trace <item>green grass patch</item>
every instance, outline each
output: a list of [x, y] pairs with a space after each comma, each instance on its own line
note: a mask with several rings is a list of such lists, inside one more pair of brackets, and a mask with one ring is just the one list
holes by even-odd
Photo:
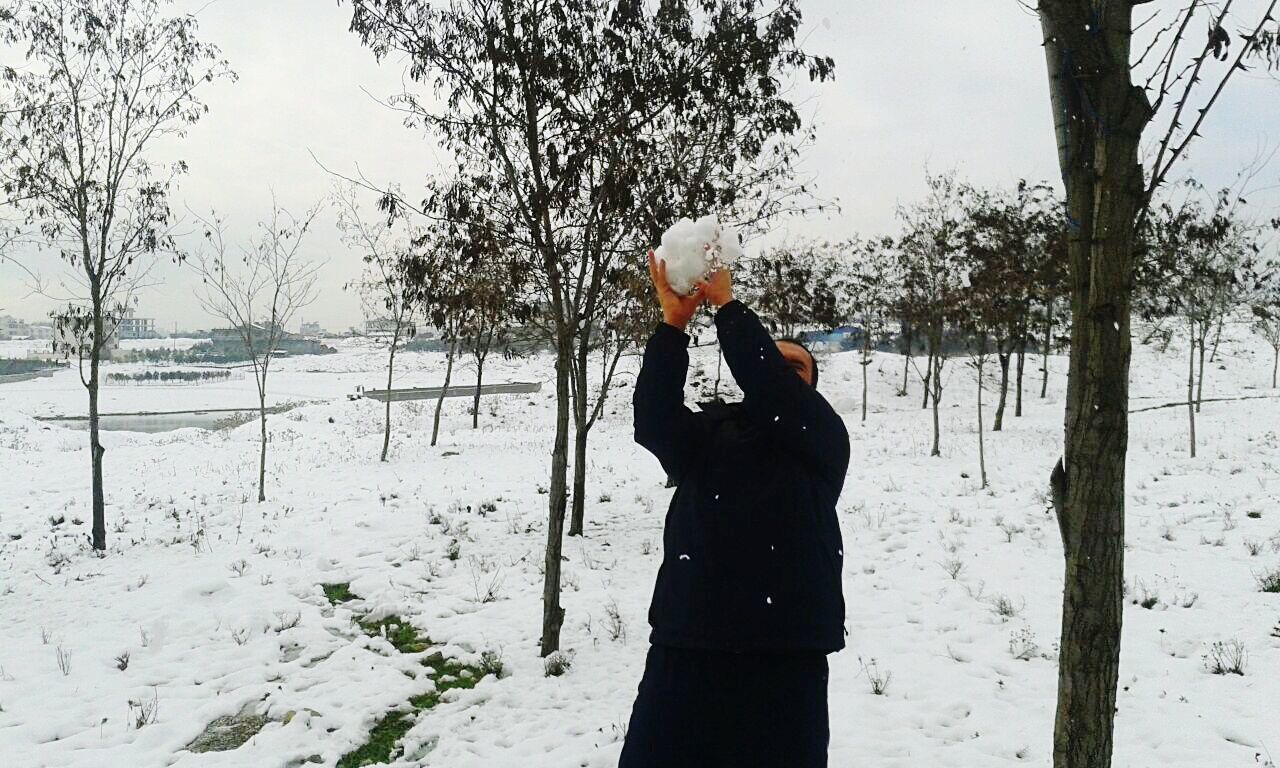
[[350, 591], [350, 583], [334, 583], [332, 584], [320, 584], [327, 599], [334, 605], [347, 602], [358, 599], [359, 596]]
[[420, 635], [412, 625], [397, 615], [393, 614], [379, 620], [362, 619], [357, 622], [366, 635], [372, 637], [383, 636], [399, 651], [403, 653], [418, 653], [427, 650], [432, 644], [430, 639], [424, 635]]
[[400, 711], [393, 711], [388, 713], [375, 724], [366, 743], [357, 749], [343, 756], [337, 763], [337, 768], [357, 768], [364, 766], [389, 763], [393, 758], [399, 756], [400, 750], [397, 744], [413, 725], [408, 712]]
[[[397, 744], [414, 724], [413, 715], [434, 708], [440, 701], [445, 692], [454, 689], [471, 689], [486, 675], [480, 668], [467, 666], [454, 659], [447, 659], [438, 650], [423, 659], [422, 664], [432, 670], [435, 683], [434, 690], [411, 697], [408, 703], [411, 711], [399, 709], [387, 713], [373, 726], [366, 744], [342, 757], [337, 764], [337, 768], [359, 768], [363, 766], [388, 763], [401, 756], [402, 750]], [[378, 623], [360, 624], [368, 632], [368, 626], [384, 626], [383, 622], [398, 620], [393, 616]]]

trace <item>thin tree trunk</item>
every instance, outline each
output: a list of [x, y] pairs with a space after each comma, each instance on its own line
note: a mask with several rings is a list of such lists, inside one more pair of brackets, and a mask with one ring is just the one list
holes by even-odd
[[573, 414], [575, 432], [574, 439], [573, 480], [571, 498], [569, 536], [583, 536], [585, 512], [586, 461], [588, 439], [587, 410], [589, 394], [587, 368], [589, 358], [588, 339], [584, 339], [578, 351], [577, 365], [573, 373], [573, 387], [574, 391]]
[[480, 403], [484, 363], [488, 354], [477, 356], [477, 374], [476, 385], [473, 400], [473, 430], [478, 428], [478, 415], [480, 407]]
[[1191, 328], [1192, 342], [1189, 349], [1187, 391], [1187, 402], [1189, 421], [1189, 445], [1191, 458], [1196, 458], [1196, 431], [1195, 416], [1198, 409], [1198, 399], [1195, 395], [1196, 371], [1195, 362], [1196, 358], [1195, 323], [1191, 322]]
[[430, 446], [437, 446], [438, 433], [442, 410], [442, 406], [450, 384], [453, 364], [458, 343], [456, 338], [451, 342], [447, 358], [446, 373], [441, 392], [437, 400], [433, 422], [432, 436]]
[[[985, 461], [985, 455], [982, 392], [983, 394], [983, 377], [986, 354], [985, 350], [986, 344], [984, 336], [981, 350], [977, 362], [977, 416], [979, 451], [981, 486], [984, 490], [988, 485]], [[1005, 368], [1007, 369], [1007, 362]]]
[[94, 313], [94, 341], [91, 349], [90, 376], [87, 387], [89, 396], [89, 416], [91, 459], [92, 505], [92, 548], [99, 551], [104, 551], [106, 547], [105, 514], [105, 499], [103, 477], [103, 459], [106, 452], [100, 441], [99, 393], [100, 360], [104, 327], [100, 303], [95, 302]]
[[265, 471], [268, 435], [267, 430], [267, 415], [265, 401], [265, 375], [263, 385], [260, 389], [260, 454], [258, 484], [258, 501], [263, 503], [266, 499], [265, 490]]
[[1124, 602], [1124, 536], [1134, 231], [1146, 181], [1137, 149], [1153, 111], [1142, 89], [1133, 84], [1130, 67], [1133, 2], [1096, 3], [1073, 0], [1038, 0], [1060, 168], [1065, 189], [1071, 317], [1071, 335], [1065, 411], [1065, 451], [1052, 476], [1053, 495], [1063, 541], [1064, 583], [1053, 757], [1054, 768], [1111, 768]]
[[926, 370], [922, 380], [924, 392], [923, 398], [922, 409], [928, 409], [931, 391], [931, 382], [935, 358], [935, 352], [931, 338], [929, 344], [928, 358]]
[[868, 374], [868, 369], [870, 364], [869, 345], [869, 341], [864, 341], [863, 350], [863, 358], [861, 362], [862, 370], [862, 393], [861, 416], [861, 421], [865, 423], [867, 416]]
[[[1000, 367], [1000, 386], [998, 402], [993, 425], [993, 432], [1002, 431], [1004, 413], [1006, 405], [1009, 380], [1009, 370], [1011, 359], [1011, 354], [998, 350], [997, 355]], [[1002, 345], [997, 341], [997, 348], [1001, 349]]]
[[896, 395], [900, 397], [904, 397], [908, 395], [909, 373], [912, 359], [913, 333], [909, 330], [910, 326], [904, 322], [901, 327], [901, 336], [903, 343], [901, 350], [904, 358], [904, 371], [902, 387]]
[[567, 485], [568, 436], [570, 412], [570, 340], [568, 331], [561, 329], [557, 341], [556, 381], [557, 393], [556, 430], [553, 446], [549, 498], [549, 519], [544, 566], [543, 623], [540, 651], [543, 658], [559, 649], [561, 628], [566, 614], [560, 604], [561, 565]]
[[1277, 373], [1280, 372], [1280, 346], [1274, 347], [1273, 372], [1273, 378], [1272, 387], [1273, 389], [1277, 388]]
[[1027, 344], [1027, 338], [1024, 332], [1020, 338], [1020, 345], [1017, 353], [1016, 370], [1015, 411], [1015, 418], [1020, 418], [1023, 414], [1023, 384], [1025, 363]]
[[932, 364], [933, 374], [932, 396], [933, 436], [933, 443], [930, 456], [940, 456], [940, 427], [939, 406], [942, 389], [941, 379], [942, 359], [940, 355]]
[[1044, 327], [1044, 336], [1042, 352], [1042, 385], [1040, 393], [1040, 399], [1045, 399], [1047, 396], [1047, 388], [1049, 376], [1049, 359], [1052, 342], [1052, 303], [1050, 302], [1046, 309], [1046, 321]]
[[1195, 398], [1195, 409], [1198, 414], [1201, 410], [1201, 405], [1204, 377], [1205, 353], [1207, 330], [1208, 325], [1202, 322], [1201, 329], [1198, 340], [1199, 360], [1199, 370], [1197, 378]]
[[382, 448], [380, 461], [386, 462], [388, 457], [391, 428], [391, 421], [392, 399], [390, 392], [393, 385], [393, 377], [394, 363], [397, 347], [399, 332], [398, 326], [390, 348], [388, 363], [387, 382], [386, 388], [388, 393], [385, 405], [384, 434], [384, 442]]
[[1215, 338], [1209, 360], [1210, 364], [1216, 361], [1216, 354], [1218, 350], [1225, 322], [1225, 314], [1224, 314], [1220, 316], [1219, 315], [1217, 327], [1215, 333]]

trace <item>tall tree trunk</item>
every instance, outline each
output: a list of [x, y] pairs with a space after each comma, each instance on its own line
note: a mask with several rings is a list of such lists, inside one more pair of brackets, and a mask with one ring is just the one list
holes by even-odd
[[1039, 0], [1053, 117], [1066, 200], [1071, 321], [1071, 340], [1065, 410], [1065, 454], [1052, 479], [1064, 549], [1064, 591], [1058, 671], [1059, 679], [1054, 739], [1054, 768], [1109, 768], [1112, 759], [1123, 610], [1125, 478], [1128, 437], [1129, 366], [1131, 355], [1130, 321], [1135, 222], [1145, 194], [1145, 174], [1137, 156], [1142, 134], [1152, 115], [1147, 97], [1131, 80], [1132, 3], [1083, 0]]
[[387, 400], [385, 404], [384, 437], [380, 461], [386, 462], [388, 457], [391, 428], [391, 418], [392, 402], [391, 391], [393, 383], [393, 372], [399, 334], [398, 326], [393, 338], [389, 354], [387, 377]]
[[560, 604], [561, 562], [566, 504], [567, 482], [568, 436], [571, 398], [570, 371], [571, 337], [567, 330], [558, 328], [556, 371], [557, 402], [556, 429], [553, 448], [549, 496], [549, 519], [544, 566], [543, 623], [540, 651], [543, 658], [559, 649], [561, 629], [565, 613]]
[[440, 395], [437, 400], [433, 422], [432, 436], [430, 445], [434, 447], [437, 443], [440, 422], [443, 402], [447, 394], [451, 379], [452, 370], [458, 342], [456, 338], [451, 342], [447, 356], [446, 373]]
[[1196, 361], [1195, 323], [1191, 322], [1191, 328], [1192, 342], [1189, 349], [1187, 391], [1187, 402], [1189, 421], [1189, 445], [1191, 458], [1196, 458], [1196, 430], [1195, 417], [1199, 400], [1195, 395], [1196, 372], [1195, 359]]
[[1215, 334], [1215, 338], [1209, 360], [1211, 364], [1216, 361], [1216, 354], [1218, 350], [1224, 327], [1226, 314], [1225, 313], [1219, 316]]
[[267, 428], [267, 416], [264, 396], [260, 396], [260, 448], [258, 484], [258, 501], [263, 503], [266, 499], [265, 490], [265, 470], [267, 451], [267, 443], [268, 439]]
[[[986, 342], [984, 337], [980, 354], [977, 360], [977, 420], [980, 467], [981, 486], [984, 490], [988, 485], [985, 461], [985, 454], [983, 412], [983, 402], [982, 398], [983, 388], [983, 377], [986, 354]], [[1007, 361], [1004, 367], [1007, 371]]]
[[1049, 361], [1050, 351], [1052, 344], [1052, 302], [1050, 302], [1046, 309], [1046, 320], [1044, 326], [1044, 333], [1042, 353], [1042, 385], [1040, 393], [1040, 399], [1045, 399], [1047, 395], [1047, 387], [1049, 376]]
[[1017, 352], [1016, 371], [1015, 406], [1015, 418], [1020, 418], [1023, 414], [1023, 383], [1025, 362], [1027, 346], [1027, 338], [1025, 332], [1020, 336], [1019, 348]]
[[570, 516], [569, 536], [583, 536], [585, 512], [586, 463], [588, 436], [587, 415], [589, 398], [587, 367], [589, 359], [588, 341], [584, 339], [578, 351], [577, 365], [573, 374], [573, 387], [574, 391], [573, 414], [575, 432], [574, 439], [573, 479]]
[[926, 370], [922, 380], [924, 392], [923, 398], [922, 409], [928, 409], [931, 391], [931, 382], [935, 358], [935, 349], [933, 345], [932, 337], [930, 337], [929, 344], [928, 357]]
[[862, 369], [862, 390], [861, 421], [865, 423], [867, 416], [868, 375], [868, 370], [870, 363], [869, 335], [864, 341], [861, 365]]
[[[997, 354], [1000, 367], [1000, 386], [998, 402], [993, 424], [993, 432], [1002, 431], [1004, 413], [1006, 405], [1009, 380], [1009, 370], [1011, 359], [1010, 353], [998, 350]], [[997, 349], [1003, 350], [1003, 345], [997, 341]], [[981, 368], [978, 373], [981, 375]]]
[[939, 405], [942, 391], [941, 372], [943, 365], [943, 359], [940, 354], [932, 363], [933, 374], [932, 381], [932, 407], [933, 429], [933, 443], [930, 456], [940, 456], [940, 428]]
[[902, 387], [896, 395], [900, 397], [904, 397], [908, 395], [909, 374], [912, 356], [912, 349], [914, 338], [914, 334], [908, 323], [902, 323], [901, 330], [901, 336], [902, 342], [901, 351], [904, 358], [904, 371]]
[[103, 477], [103, 460], [105, 452], [100, 440], [99, 395], [100, 367], [101, 351], [105, 344], [103, 340], [104, 324], [100, 301], [94, 301], [94, 341], [90, 351], [90, 376], [88, 382], [90, 443], [91, 453], [92, 513], [92, 548], [99, 551], [104, 551], [106, 547], [105, 514], [105, 499]]
[[1197, 378], [1195, 398], [1195, 410], [1198, 414], [1201, 410], [1204, 375], [1206, 341], [1208, 325], [1202, 322], [1197, 344], [1199, 353], [1199, 369]]
[[480, 403], [484, 363], [487, 355], [479, 355], [477, 358], [477, 372], [476, 385], [473, 400], [473, 430], [478, 428], [478, 415], [480, 407]]

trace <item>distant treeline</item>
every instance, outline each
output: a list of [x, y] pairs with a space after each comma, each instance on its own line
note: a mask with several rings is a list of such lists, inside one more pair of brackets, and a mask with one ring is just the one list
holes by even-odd
[[232, 373], [226, 370], [204, 370], [200, 371], [146, 371], [135, 373], [108, 373], [108, 380], [112, 382], [143, 383], [200, 382], [229, 379]]
[[0, 359], [0, 375], [8, 375], [32, 373], [43, 370], [59, 367], [58, 364], [36, 359]]

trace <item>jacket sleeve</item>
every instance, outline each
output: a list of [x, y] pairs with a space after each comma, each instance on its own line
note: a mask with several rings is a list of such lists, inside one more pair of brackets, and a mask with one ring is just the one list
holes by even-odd
[[757, 315], [740, 301], [734, 300], [721, 307], [714, 318], [723, 355], [743, 393], [748, 413], [765, 428], [771, 430], [787, 445], [803, 454], [819, 468], [821, 474], [834, 482], [836, 493], [842, 488], [850, 457], [849, 436], [843, 420], [816, 389], [803, 381], [787, 364]]
[[688, 350], [689, 336], [673, 326], [663, 323], [657, 328], [647, 344], [633, 395], [635, 441], [656, 456], [670, 477], [679, 482], [704, 444], [706, 427], [702, 416], [684, 406], [684, 386], [689, 361]]

